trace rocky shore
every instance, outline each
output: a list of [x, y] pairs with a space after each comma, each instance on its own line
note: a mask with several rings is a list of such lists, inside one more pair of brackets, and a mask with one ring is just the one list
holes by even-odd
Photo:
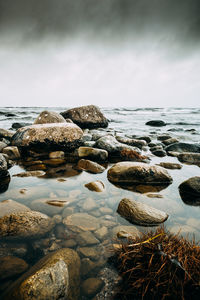
[[[196, 207], [200, 204], [200, 144], [179, 140], [168, 132], [164, 134], [156, 133], [152, 136], [138, 136], [122, 134], [109, 127], [109, 121], [97, 107], [90, 105], [67, 110], [60, 113], [45, 110], [30, 124], [18, 124], [12, 126], [12, 130], [0, 129], [0, 271], [0, 299], [67, 299], [71, 300], [82, 299], [111, 299], [121, 279], [107, 263], [107, 259], [121, 242], [138, 235], [148, 227], [156, 226], [165, 222], [171, 217], [169, 211], [161, 207], [164, 200], [171, 208], [174, 202], [169, 199], [163, 199], [164, 191], [177, 180], [184, 168], [188, 166], [195, 166], [195, 173], [185, 178], [176, 188], [180, 196], [180, 207], [185, 204]], [[167, 126], [162, 120], [150, 120], [145, 126], [152, 126], [155, 133], [156, 128]], [[183, 233], [193, 232], [192, 220], [183, 226]], [[114, 288], [106, 274], [111, 274], [115, 280]], [[171, 228], [172, 232], [177, 230], [176, 223]], [[200, 224], [196, 221], [194, 231]]]

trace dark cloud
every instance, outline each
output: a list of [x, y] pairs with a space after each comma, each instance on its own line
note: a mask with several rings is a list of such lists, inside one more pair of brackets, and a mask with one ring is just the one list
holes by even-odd
[[24, 35], [25, 39], [41, 39], [48, 36], [63, 38], [74, 36], [81, 34], [98, 39], [102, 38], [123, 40], [129, 38], [137, 36], [150, 35], [152, 36], [161, 35], [166, 39], [173, 39], [180, 43], [187, 40], [190, 43], [195, 44], [199, 43], [200, 37], [200, 0], [15, 0], [0, 0], [0, 27], [1, 33], [6, 31], [12, 34]]

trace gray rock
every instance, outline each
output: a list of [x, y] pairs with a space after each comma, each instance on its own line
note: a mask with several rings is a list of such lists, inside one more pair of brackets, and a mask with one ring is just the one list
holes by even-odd
[[114, 165], [109, 169], [107, 174], [108, 178], [111, 182], [118, 183], [144, 184], [165, 184], [170, 183], [172, 182], [172, 178], [169, 174], [164, 168], [157, 166], [150, 166], [144, 163], [128, 162], [121, 162]]
[[179, 185], [179, 192], [182, 199], [186, 204], [193, 205], [200, 205], [200, 176], [196, 176], [190, 178]]
[[148, 143], [144, 140], [134, 139], [120, 136], [116, 136], [116, 140], [121, 143], [136, 147], [142, 149], [142, 147], [146, 146], [147, 144]]
[[160, 120], [152, 120], [145, 123], [145, 125], [148, 125], [154, 127], [159, 127], [166, 126], [166, 123], [164, 121]]
[[12, 213], [25, 212], [31, 211], [31, 209], [24, 205], [20, 203], [10, 199], [11, 200], [5, 200], [0, 202], [0, 218], [4, 217], [4, 216], [12, 214]]
[[12, 128], [14, 129], [18, 129], [23, 127], [33, 125], [30, 123], [21, 122], [19, 123], [20, 122], [16, 122], [12, 124]]
[[107, 160], [108, 156], [108, 152], [105, 150], [95, 148], [87, 147], [79, 147], [78, 150], [78, 155], [80, 158], [87, 157], [89, 159], [100, 161], [104, 161]]
[[93, 232], [87, 231], [85, 232], [83, 232], [77, 235], [76, 240], [80, 246], [94, 245], [99, 243], [99, 240], [91, 233]]
[[123, 237], [127, 237], [126, 238], [130, 237], [134, 238], [140, 236], [141, 232], [140, 234], [140, 231], [134, 226], [119, 225], [115, 227], [112, 230], [113, 238], [116, 238], [117, 235], [119, 238], [119, 232], [121, 236], [120, 236], [121, 238], [123, 233]]
[[11, 256], [7, 256], [0, 258], [0, 280], [4, 280], [15, 276], [25, 272], [27, 270], [28, 266], [28, 264], [22, 259], [17, 257]]
[[70, 109], [60, 114], [66, 119], [67, 118], [69, 118], [75, 123], [82, 128], [94, 128], [103, 127], [103, 128], [108, 126], [108, 121], [97, 106], [91, 105], [87, 105], [89, 106], [83, 106]]
[[81, 298], [79, 298], [80, 270], [80, 258], [74, 250], [70, 249], [61, 249], [53, 253], [44, 257], [40, 260], [27, 272], [20, 277], [14, 284], [10, 286], [4, 294], [3, 297], [4, 300], [16, 299], [23, 300], [32, 300], [36, 299], [41, 300], [48, 299], [57, 300], [62, 299], [73, 300], [77, 300]]
[[36, 210], [34, 211], [39, 211], [50, 216], [53, 216], [61, 213], [65, 206], [69, 205], [69, 204], [74, 201], [71, 201], [66, 198], [58, 198], [54, 197], [56, 198], [44, 198], [33, 200], [30, 205], [31, 209]]
[[99, 164], [95, 162], [88, 160], [83, 159], [79, 160], [79, 161], [77, 165], [78, 169], [93, 173], [98, 174], [96, 173], [101, 173], [105, 171], [105, 168]]
[[158, 150], [153, 150], [152, 153], [153, 154], [156, 156], [161, 157], [163, 157], [167, 155], [166, 151], [165, 151], [161, 149], [156, 149]]
[[146, 226], [157, 225], [167, 220], [168, 216], [165, 212], [161, 211], [150, 206], [136, 201], [124, 198], [120, 202], [117, 211], [120, 215], [132, 223], [135, 224]]
[[39, 124], [56, 123], [66, 123], [66, 121], [61, 114], [60, 114], [56, 112], [50, 111], [46, 111], [46, 110], [40, 113], [40, 114], [34, 122], [34, 124]]
[[179, 161], [190, 164], [194, 164], [200, 166], [200, 153], [192, 153], [188, 152], [184, 153], [184, 152], [177, 155], [179, 156], [177, 156]]
[[4, 156], [0, 153], [0, 178], [6, 176], [7, 174], [7, 162]]
[[185, 152], [200, 153], [200, 144], [183, 143], [179, 142], [177, 143], [175, 143], [166, 147], [165, 150], [168, 152], [177, 152], [181, 153]]
[[157, 138], [158, 140], [163, 141], [171, 138], [171, 136], [167, 134], [161, 134], [163, 135], [159, 135]]
[[103, 226], [102, 227], [95, 231], [94, 233], [99, 240], [103, 240], [107, 235], [108, 234], [108, 230], [107, 227]]
[[95, 296], [98, 292], [100, 292], [104, 285], [104, 283], [102, 279], [96, 278], [88, 278], [82, 283], [81, 288], [82, 294], [86, 296], [87, 297], [91, 297]]
[[81, 140], [83, 133], [81, 129], [77, 125], [70, 123], [54, 123], [50, 124], [39, 124], [21, 128], [17, 130], [15, 134], [12, 139], [12, 145], [17, 146], [22, 153], [26, 154], [27, 149], [41, 153], [40, 152], [59, 150], [72, 150], [81, 144]]

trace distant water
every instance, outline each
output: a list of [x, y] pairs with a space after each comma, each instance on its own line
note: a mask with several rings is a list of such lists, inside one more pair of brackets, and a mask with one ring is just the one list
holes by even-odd
[[[132, 108], [124, 107], [120, 108], [112, 107], [107, 108], [100, 108], [106, 117], [110, 120], [109, 127], [114, 129], [119, 132], [125, 133], [128, 135], [147, 135], [161, 132], [171, 132], [175, 136], [181, 137], [182, 139], [194, 141], [198, 142], [200, 137], [200, 108]], [[66, 107], [8, 107], [0, 108], [0, 127], [8, 129], [11, 128], [13, 122], [21, 122], [32, 123], [41, 111], [46, 110], [61, 112], [69, 108]], [[163, 120], [167, 125], [160, 128], [156, 128], [145, 126], [146, 122], [153, 119]]]

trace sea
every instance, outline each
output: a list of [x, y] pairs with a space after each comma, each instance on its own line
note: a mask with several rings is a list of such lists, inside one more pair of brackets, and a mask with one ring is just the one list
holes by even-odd
[[[46, 254], [66, 246], [71, 247], [79, 253], [82, 260], [87, 257], [99, 267], [94, 268], [94, 272], [90, 271], [89, 276], [95, 276], [108, 267], [108, 259], [111, 254], [112, 243], [116, 243], [116, 233], [114, 229], [118, 226], [135, 226], [140, 231], [155, 230], [156, 227], [146, 227], [131, 224], [117, 213], [117, 208], [121, 199], [126, 197], [146, 204], [166, 212], [170, 216], [164, 224], [165, 228], [171, 232], [180, 234], [191, 240], [195, 238], [198, 242], [200, 238], [200, 207], [194, 204], [189, 205], [182, 200], [179, 191], [179, 185], [188, 178], [195, 176], [200, 176], [200, 167], [195, 165], [182, 164], [182, 170], [168, 170], [173, 179], [172, 185], [150, 192], [154, 194], [159, 194], [159, 197], [148, 197], [148, 193], [132, 190], [123, 189], [110, 183], [107, 178], [107, 171], [112, 164], [106, 165], [107, 170], [101, 174], [92, 174], [85, 172], [75, 172], [71, 163], [66, 164], [66, 171], [58, 173], [49, 171], [48, 176], [20, 178], [12, 175], [25, 171], [26, 167], [21, 163], [13, 166], [10, 170], [11, 180], [7, 191], [0, 194], [0, 201], [11, 199], [52, 217], [56, 215], [61, 216], [61, 220], [49, 234], [41, 238], [29, 241], [27, 253], [23, 257], [31, 266]], [[195, 143], [200, 143], [200, 108], [156, 108], [102, 107], [101, 110], [109, 121], [109, 129], [115, 133], [129, 137], [150, 136], [153, 142], [157, 142], [157, 135], [168, 134], [182, 142]], [[67, 229], [62, 222], [70, 213], [87, 213], [95, 218], [100, 227], [106, 227], [105, 236], [96, 243], [87, 245], [87, 241], [80, 241], [79, 234]], [[32, 124], [42, 110], [46, 110], [60, 112], [65, 111], [69, 107], [0, 107], [0, 128], [12, 129], [13, 123], [21, 123]], [[71, 196], [75, 200], [66, 208], [54, 207], [44, 203], [44, 199], [67, 199]], [[169, 162], [180, 163], [176, 157], [166, 156], [161, 158], [154, 156], [146, 149], [143, 153], [150, 156], [151, 160], [150, 164], [157, 164], [161, 162]], [[105, 192], [101, 193], [92, 192], [85, 187], [86, 183], [100, 179], [105, 186]], [[163, 120], [167, 126], [159, 127], [153, 127], [145, 125], [149, 120]], [[90, 247], [94, 252], [88, 256], [79, 248]], [[82, 280], [86, 279], [87, 275], [83, 275]], [[88, 299], [83, 294], [81, 299]], [[22, 243], [27, 243], [25, 239]]]

